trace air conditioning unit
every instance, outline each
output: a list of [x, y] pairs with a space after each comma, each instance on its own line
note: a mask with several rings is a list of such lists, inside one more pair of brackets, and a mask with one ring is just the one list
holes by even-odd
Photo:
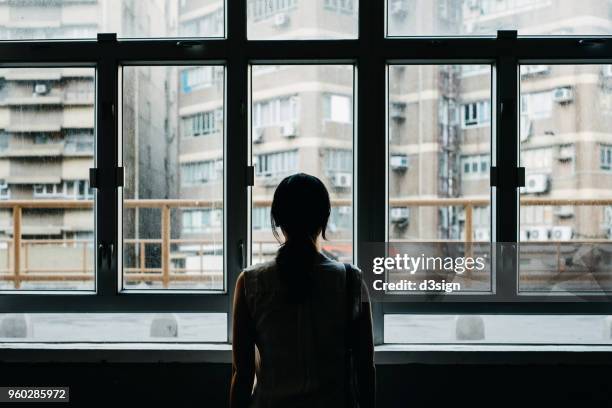
[[544, 193], [548, 191], [549, 187], [549, 178], [548, 174], [531, 174], [526, 176], [525, 185], [523, 188], [523, 192], [529, 194], [540, 193]]
[[550, 69], [548, 65], [522, 65], [520, 68], [520, 72], [522, 76], [535, 75], [541, 75], [549, 73]]
[[519, 242], [528, 241], [528, 238], [526, 229], [521, 228], [519, 232]]
[[602, 73], [604, 77], [608, 78], [612, 77], [612, 65], [604, 65], [602, 69]]
[[559, 149], [557, 156], [557, 160], [562, 161], [569, 161], [573, 160], [574, 156], [574, 149], [573, 145], [569, 145], [567, 146], [560, 146]]
[[404, 171], [408, 168], [409, 164], [408, 158], [407, 155], [392, 155], [390, 159], [390, 165], [393, 170], [398, 171]]
[[290, 123], [282, 125], [281, 130], [281, 134], [283, 137], [290, 138], [297, 136], [297, 128], [296, 124], [293, 123]]
[[573, 91], [571, 87], [559, 87], [561, 88], [556, 88], [553, 93], [553, 100], [558, 103], [564, 104], [573, 101]]
[[261, 175], [261, 184], [264, 186], [274, 186], [276, 185], [278, 181], [276, 177], [273, 177], [271, 173], [265, 173]]
[[552, 241], [566, 241], [571, 240], [573, 234], [573, 230], [572, 227], [568, 226], [556, 226], [551, 229], [550, 237]]
[[390, 3], [390, 15], [402, 18], [406, 16], [408, 12], [408, 6], [405, 1], [406, 0], [394, 0], [394, 1]]
[[279, 13], [274, 16], [274, 26], [278, 27], [282, 27], [288, 24], [289, 22], [289, 18], [288, 14], [284, 13]]
[[352, 174], [347, 172], [340, 172], [333, 174], [331, 177], [331, 182], [333, 186], [333, 187], [340, 188], [350, 188], [352, 184]]
[[409, 208], [405, 207], [394, 207], [390, 209], [390, 221], [393, 223], [400, 223], [407, 222], [409, 218]]
[[523, 142], [527, 141], [532, 134], [533, 130], [533, 127], [531, 119], [526, 115], [521, 115], [520, 120], [520, 131], [519, 135], [520, 137], [520, 141]]
[[252, 134], [252, 142], [255, 144], [262, 143], [264, 139], [264, 132], [265, 134], [264, 128], [254, 128]]
[[476, 228], [474, 231], [474, 235], [473, 239], [476, 241], [490, 241], [490, 229], [488, 228]]
[[547, 241], [549, 238], [549, 228], [545, 226], [537, 226], [535, 227], [530, 227], [526, 228], [526, 235], [527, 241]]
[[34, 93], [38, 95], [43, 95], [47, 93], [49, 89], [48, 88], [47, 84], [41, 83], [37, 83], [39, 84], [35, 84], [34, 89]]
[[405, 112], [406, 104], [402, 102], [395, 102], [391, 104], [390, 109], [390, 116], [392, 119], [399, 120], [404, 120], [405, 118]]
[[556, 206], [553, 211], [555, 215], [559, 217], [564, 218], [572, 217], [574, 214], [574, 207], [570, 205], [564, 205], [560, 206]]

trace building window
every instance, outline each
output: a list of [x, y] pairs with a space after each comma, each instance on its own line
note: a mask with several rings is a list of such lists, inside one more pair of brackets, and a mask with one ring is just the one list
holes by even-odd
[[600, 168], [603, 170], [612, 170], [612, 145], [602, 144], [600, 146]]
[[541, 119], [551, 117], [553, 103], [551, 91], [545, 91], [543, 92], [539, 92], [523, 94], [521, 96], [521, 106], [520, 111], [522, 115], [526, 115], [531, 119]]
[[192, 186], [201, 185], [209, 182], [219, 180], [222, 176], [222, 160], [208, 160], [210, 161], [205, 161], [182, 164], [181, 167], [181, 186]]
[[213, 134], [219, 131], [218, 123], [222, 118], [222, 109], [212, 110], [213, 111], [202, 112], [182, 118], [182, 128], [184, 137], [193, 137]]
[[298, 150], [293, 150], [291, 151], [279, 152], [256, 155], [254, 159], [256, 174], [259, 177], [273, 177], [273, 178], [291, 174], [297, 171], [298, 167]]
[[463, 105], [463, 120], [462, 124], [463, 128], [477, 127], [479, 126], [488, 125], [490, 122], [490, 101], [479, 101], [468, 103]]
[[205, 15], [196, 19], [185, 21], [180, 24], [179, 31], [179, 35], [183, 37], [217, 37], [223, 35], [224, 29], [224, 13], [223, 8], [210, 14]]
[[67, 153], [84, 153], [93, 154], [94, 148], [94, 141], [93, 130], [89, 129], [75, 129], [73, 130], [67, 130], [65, 136], [64, 151]]
[[11, 193], [10, 189], [8, 185], [5, 180], [0, 180], [0, 200], [6, 200], [10, 199]]
[[349, 14], [354, 14], [355, 10], [354, 0], [325, 0], [324, 5], [326, 9], [338, 12]]
[[253, 106], [253, 127], [258, 128], [276, 126], [280, 126], [284, 124], [297, 122], [298, 116], [298, 96], [293, 95], [255, 102]]
[[270, 207], [254, 207], [252, 210], [252, 226], [253, 230], [266, 230], [271, 228], [271, 222]]
[[352, 99], [350, 96], [342, 95], [333, 95], [329, 94], [323, 96], [323, 116], [324, 120], [342, 123], [352, 123]]
[[333, 233], [336, 233], [343, 230], [352, 230], [353, 217], [352, 216], [352, 207], [348, 206], [340, 206], [336, 207], [332, 207], [331, 211], [330, 218], [328, 225], [328, 230]]
[[299, 0], [249, 0], [247, 6], [248, 18], [256, 21], [265, 19], [273, 16], [277, 14], [290, 11], [296, 8]]
[[196, 233], [201, 233], [216, 232], [221, 228], [222, 222], [222, 209], [202, 209], [200, 210], [186, 210], [182, 212], [182, 232], [191, 234]]
[[328, 174], [332, 173], [341, 172], [352, 172], [352, 150], [344, 149], [328, 149], [325, 158], [325, 170]]
[[553, 164], [553, 148], [551, 147], [544, 148], [528, 149], [521, 151], [520, 156], [522, 166], [529, 170], [530, 172], [537, 171], [543, 171], [550, 174]]
[[213, 86], [215, 81], [216, 67], [201, 66], [186, 69], [181, 72], [180, 76], [182, 93], [187, 94], [193, 91]]
[[465, 156], [461, 159], [461, 163], [462, 173], [463, 179], [483, 179], [489, 177], [490, 169], [490, 155], [473, 155], [471, 156]]
[[33, 194], [35, 198], [63, 198], [65, 195], [65, 184], [60, 183], [58, 184], [37, 184], [33, 186]]

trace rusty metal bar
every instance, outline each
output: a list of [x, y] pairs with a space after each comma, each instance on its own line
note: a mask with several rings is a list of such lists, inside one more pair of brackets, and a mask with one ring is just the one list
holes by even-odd
[[21, 264], [20, 260], [21, 238], [21, 221], [22, 209], [17, 204], [13, 208], [13, 240], [14, 246], [13, 250], [14, 264], [14, 283], [15, 289], [19, 289], [21, 285], [20, 282], [20, 274]]
[[168, 288], [170, 281], [170, 206], [163, 206], [161, 214], [162, 220], [161, 230], [162, 240], [162, 244], [161, 261], [162, 265], [163, 285], [164, 288]]

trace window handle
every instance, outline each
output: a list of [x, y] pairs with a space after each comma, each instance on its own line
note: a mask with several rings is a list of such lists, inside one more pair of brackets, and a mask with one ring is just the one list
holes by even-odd
[[113, 255], [113, 249], [114, 247], [112, 243], [102, 243], [98, 245], [98, 265], [99, 269], [104, 269], [105, 265], [107, 270], [111, 270]]
[[246, 247], [243, 240], [240, 240], [238, 244], [239, 266], [240, 264], [241, 269], [245, 269], [246, 267]]

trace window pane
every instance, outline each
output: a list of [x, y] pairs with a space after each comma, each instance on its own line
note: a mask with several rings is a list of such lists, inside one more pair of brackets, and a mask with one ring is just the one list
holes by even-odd
[[269, 40], [292, 39], [296, 40], [315, 39], [345, 39], [358, 38], [358, 0], [247, 0], [248, 38], [258, 40]]
[[384, 318], [385, 329], [384, 336], [384, 343], [432, 344], [457, 343], [523, 344], [527, 345], [542, 344], [568, 345], [579, 344], [611, 344], [610, 327], [610, 316], [594, 315], [494, 315], [414, 315], [410, 314], [394, 315], [386, 314]]
[[[392, 242], [462, 242], [490, 242], [490, 197], [489, 176], [491, 145], [491, 66], [449, 65], [391, 65], [389, 69], [389, 163], [388, 173], [389, 209], [388, 239]], [[489, 273], [473, 273], [453, 276], [453, 282], [461, 283], [461, 290], [489, 291], [491, 282]]]
[[120, 37], [144, 38], [155, 37], [223, 37], [225, 29], [224, 0], [97, 0], [69, 1], [41, 0], [39, 1], [4, 1], [0, 3], [0, 40], [47, 39], [74, 39], [95, 38], [98, 33], [114, 32]]
[[451, 0], [387, 0], [387, 31], [389, 36], [451, 36], [480, 35], [495, 36], [498, 30], [517, 30], [519, 35], [608, 35], [610, 31], [611, 11], [612, 6], [608, 0], [586, 0], [578, 2], [574, 0], [467, 0], [463, 1]]
[[[255, 185], [252, 191], [252, 263], [265, 262], [275, 256], [278, 245], [272, 234], [269, 205], [276, 187], [284, 177], [300, 172], [310, 174], [320, 178], [329, 191], [332, 204], [332, 211], [327, 230], [328, 241], [322, 241], [323, 250], [329, 257], [345, 262], [352, 261], [353, 214], [352, 203], [354, 181], [353, 170], [353, 65], [290, 65], [284, 66], [252, 66], [252, 160], [255, 167]], [[269, 115], [259, 114], [264, 111], [270, 111]]]
[[[95, 290], [93, 190], [89, 188], [89, 168], [94, 167], [94, 113], [95, 70], [91, 68], [67, 68], [3, 68], [0, 72], [0, 290]], [[44, 201], [45, 205], [28, 206], [38, 201]], [[22, 204], [14, 205], [15, 200]]]
[[227, 315], [223, 313], [164, 313], [160, 314], [138, 313], [115, 313], [111, 314], [95, 313], [36, 313], [34, 314], [0, 314], [0, 341], [4, 343], [16, 342], [49, 343], [87, 342], [104, 343], [127, 342], [134, 343], [185, 342], [194, 343], [227, 341]]
[[223, 220], [224, 68], [220, 66], [156, 66], [152, 67], [123, 67], [123, 158], [125, 173], [123, 226], [124, 250], [123, 279], [124, 289], [160, 289], [223, 290]]
[[612, 290], [607, 256], [612, 230], [612, 200], [607, 200], [612, 183], [611, 153], [612, 139], [612, 72], [609, 65], [521, 65], [521, 98], [520, 161], [526, 170], [526, 185], [521, 189], [520, 226], [520, 291], [577, 291], [598, 292]]

